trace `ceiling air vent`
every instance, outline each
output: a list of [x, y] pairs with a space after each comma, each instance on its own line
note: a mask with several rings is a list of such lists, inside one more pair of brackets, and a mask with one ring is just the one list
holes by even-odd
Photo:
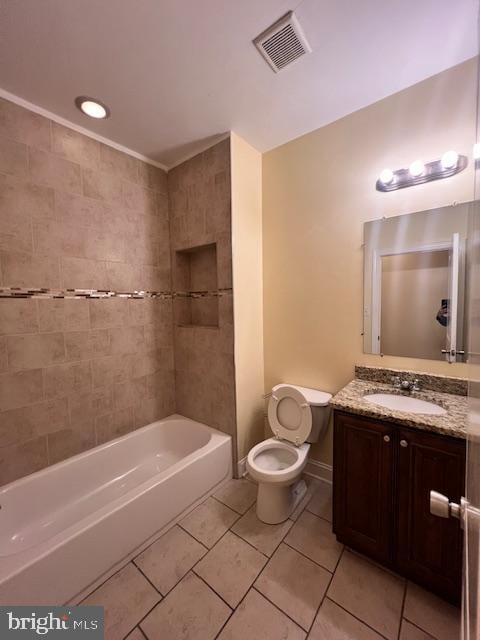
[[312, 50], [294, 13], [290, 12], [284, 16], [254, 39], [253, 42], [261, 54], [275, 72], [279, 72]]

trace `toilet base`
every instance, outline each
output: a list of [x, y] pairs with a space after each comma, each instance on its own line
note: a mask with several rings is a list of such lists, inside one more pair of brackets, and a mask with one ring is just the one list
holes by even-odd
[[284, 486], [271, 483], [258, 483], [258, 490], [256, 510], [257, 516], [262, 522], [269, 524], [277, 524], [287, 520], [305, 495], [307, 489], [305, 480], [301, 479], [290, 485]]

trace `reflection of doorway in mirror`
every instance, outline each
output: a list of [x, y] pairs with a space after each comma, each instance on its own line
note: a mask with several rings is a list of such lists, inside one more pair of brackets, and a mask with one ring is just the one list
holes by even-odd
[[433, 359], [437, 359], [446, 343], [447, 322], [444, 310], [448, 305], [449, 287], [449, 251], [445, 249], [430, 251], [418, 251], [381, 256], [381, 323], [380, 348], [381, 352], [399, 356]]

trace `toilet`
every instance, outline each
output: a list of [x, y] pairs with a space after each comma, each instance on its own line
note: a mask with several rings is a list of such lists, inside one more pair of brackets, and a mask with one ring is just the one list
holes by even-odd
[[273, 387], [268, 406], [268, 422], [274, 436], [258, 444], [251, 449], [247, 457], [246, 467], [249, 474], [258, 484], [257, 515], [260, 520], [269, 524], [276, 524], [287, 520], [307, 491], [305, 481], [300, 478], [307, 461], [310, 443], [317, 442], [328, 426], [330, 412], [329, 405], [331, 394], [317, 390], [288, 384], [280, 384]]

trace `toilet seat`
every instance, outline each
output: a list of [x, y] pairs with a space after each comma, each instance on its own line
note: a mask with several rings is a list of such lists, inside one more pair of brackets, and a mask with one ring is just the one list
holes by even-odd
[[268, 418], [271, 430], [277, 438], [291, 442], [297, 446], [303, 444], [307, 439], [310, 434], [312, 427], [312, 413], [310, 405], [303, 393], [298, 388], [287, 385], [279, 385], [272, 390], [272, 394], [268, 406]]
[[303, 444], [297, 447], [287, 442], [274, 438], [270, 438], [253, 447], [249, 452], [247, 458], [247, 468], [251, 476], [259, 482], [278, 483], [284, 483], [296, 478], [304, 467], [310, 446], [309, 444]]

